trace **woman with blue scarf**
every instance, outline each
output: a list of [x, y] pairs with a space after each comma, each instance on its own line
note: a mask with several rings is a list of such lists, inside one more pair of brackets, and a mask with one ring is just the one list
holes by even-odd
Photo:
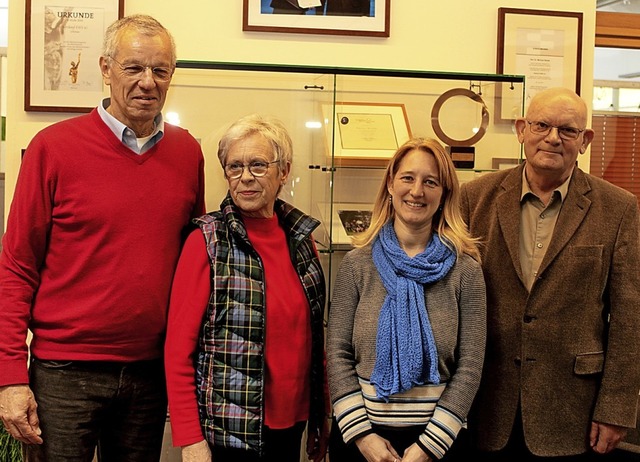
[[466, 418], [479, 385], [484, 357], [486, 322], [485, 287], [475, 240], [470, 237], [459, 212], [459, 185], [453, 163], [441, 145], [433, 139], [415, 138], [401, 146], [390, 161], [375, 202], [370, 228], [353, 239], [355, 248], [344, 256], [337, 275], [329, 315], [327, 346], [328, 380], [335, 417], [329, 451], [331, 462], [376, 461], [395, 462], [445, 460]]

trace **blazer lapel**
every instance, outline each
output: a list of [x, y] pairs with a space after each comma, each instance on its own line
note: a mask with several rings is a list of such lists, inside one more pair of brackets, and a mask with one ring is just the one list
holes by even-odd
[[584, 173], [576, 167], [574, 171], [570, 182], [566, 199], [564, 201], [555, 227], [550, 245], [541, 263], [538, 273], [541, 275], [549, 265], [557, 256], [568, 243], [586, 216], [592, 202], [584, 195], [591, 189]]
[[520, 198], [521, 194], [522, 174], [524, 167], [524, 162], [509, 174], [499, 186], [505, 191], [498, 197], [496, 203], [497, 217], [505, 244], [515, 270], [520, 280], [524, 282], [522, 272], [519, 256]]

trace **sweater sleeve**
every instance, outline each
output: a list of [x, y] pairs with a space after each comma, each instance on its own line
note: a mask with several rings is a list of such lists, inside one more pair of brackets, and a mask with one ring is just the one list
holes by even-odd
[[200, 155], [198, 167], [198, 181], [196, 199], [196, 203], [194, 207], [192, 218], [196, 218], [206, 213], [205, 196], [205, 185], [204, 162], [204, 158], [201, 151]]
[[15, 384], [25, 384], [29, 382], [27, 368], [28, 348], [26, 342], [33, 298], [40, 284], [40, 269], [45, 259], [52, 220], [52, 207], [55, 200], [55, 181], [43, 136], [37, 135], [30, 144], [23, 158], [3, 240], [3, 247], [0, 256], [0, 335], [0, 380], [0, 386]]
[[327, 333], [327, 366], [329, 387], [335, 416], [345, 442], [350, 443], [360, 437], [372, 432], [372, 426], [367, 415], [363, 397], [356, 370], [356, 359], [352, 341], [356, 310], [359, 299], [359, 295], [354, 272], [356, 268], [351, 263], [351, 254], [346, 254], [338, 271], [332, 297]]
[[210, 294], [210, 268], [208, 256], [201, 231], [197, 228], [189, 236], [186, 241], [176, 269], [171, 293], [165, 349], [165, 364], [173, 446], [185, 446], [204, 440], [200, 424], [196, 391], [194, 360], [202, 321]]

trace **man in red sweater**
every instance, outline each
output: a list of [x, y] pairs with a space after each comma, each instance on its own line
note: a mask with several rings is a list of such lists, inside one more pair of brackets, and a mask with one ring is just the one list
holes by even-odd
[[[35, 135], [24, 155], [0, 255], [0, 417], [11, 435], [26, 444], [29, 460], [91, 460], [97, 447], [102, 461], [159, 461], [166, 411], [166, 397], [162, 355], [170, 287], [185, 231], [191, 218], [204, 214], [204, 160], [198, 143], [186, 130], [163, 123], [161, 112], [175, 67], [176, 57], [174, 41], [167, 30], [150, 16], [137, 15], [122, 18], [107, 29], [100, 65], [105, 83], [110, 86], [110, 96], [89, 114], [54, 124]], [[32, 332], [30, 368], [26, 341], [28, 329]]]

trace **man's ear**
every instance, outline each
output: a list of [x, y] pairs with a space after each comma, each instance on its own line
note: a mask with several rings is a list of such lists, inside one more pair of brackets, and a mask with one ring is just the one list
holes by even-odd
[[110, 74], [111, 70], [107, 61], [108, 58], [101, 56], [99, 61], [101, 73], [103, 78], [103, 81], [105, 85], [110, 85]]
[[590, 144], [594, 137], [595, 132], [591, 129], [585, 129], [585, 130], [582, 135], [583, 136], [583, 140], [582, 144], [580, 148], [580, 153], [583, 154], [586, 150], [589, 144]]
[[518, 140], [521, 144], [524, 142], [524, 131], [526, 127], [527, 123], [526, 119], [522, 118], [518, 118], [517, 120], [516, 118], [515, 125], [516, 133]]

